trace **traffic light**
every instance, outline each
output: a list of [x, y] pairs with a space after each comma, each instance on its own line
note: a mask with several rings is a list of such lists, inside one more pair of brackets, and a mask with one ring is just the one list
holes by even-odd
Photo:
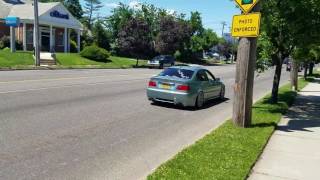
[[242, 0], [242, 5], [253, 4], [253, 0]]

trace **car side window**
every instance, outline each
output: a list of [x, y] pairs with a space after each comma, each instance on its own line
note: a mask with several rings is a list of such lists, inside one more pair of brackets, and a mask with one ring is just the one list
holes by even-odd
[[197, 79], [200, 81], [208, 81], [208, 77], [205, 71], [199, 71], [197, 74]]
[[205, 72], [207, 76], [210, 81], [216, 81], [216, 77], [215, 79], [214, 75], [212, 75], [209, 71], [205, 71]]

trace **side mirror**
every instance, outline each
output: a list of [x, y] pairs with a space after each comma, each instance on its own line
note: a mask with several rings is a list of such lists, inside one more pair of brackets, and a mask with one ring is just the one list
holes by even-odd
[[220, 78], [216, 78], [216, 81], [219, 82], [222, 80]]

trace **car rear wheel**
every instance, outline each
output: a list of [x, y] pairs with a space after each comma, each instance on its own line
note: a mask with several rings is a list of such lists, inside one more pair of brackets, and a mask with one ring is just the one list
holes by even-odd
[[195, 103], [196, 108], [200, 109], [201, 108], [203, 107], [205, 102], [204, 97], [204, 96], [203, 92], [200, 92], [197, 97], [196, 104]]

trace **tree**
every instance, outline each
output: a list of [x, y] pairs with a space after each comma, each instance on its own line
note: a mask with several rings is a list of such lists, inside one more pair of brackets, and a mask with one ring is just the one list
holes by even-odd
[[188, 23], [182, 20], [176, 19], [175, 17], [169, 16], [165, 16], [160, 19], [160, 30], [156, 38], [156, 51], [161, 54], [173, 54], [178, 50], [183, 50], [185, 43], [189, 42], [190, 41], [191, 33], [191, 28]]
[[123, 26], [127, 25], [127, 22], [134, 17], [134, 9], [131, 9], [129, 6], [122, 3], [119, 3], [119, 6], [111, 11], [112, 15], [106, 18], [106, 22], [107, 26], [111, 32], [112, 34], [113, 39], [115, 42], [117, 38], [120, 31], [123, 27]]
[[64, 3], [65, 7], [69, 10], [72, 15], [79, 20], [82, 19], [83, 13], [83, 11], [80, 3], [79, 0], [65, 0]]
[[118, 43], [121, 53], [133, 57], [137, 59], [136, 67], [137, 65], [138, 67], [139, 59], [144, 58], [150, 53], [152, 45], [151, 46], [152, 39], [150, 35], [151, 30], [149, 26], [146, 22], [139, 18], [132, 18], [127, 21], [127, 22], [120, 30], [118, 36]]
[[85, 21], [85, 22], [89, 30], [91, 30], [93, 25], [93, 21], [95, 20], [94, 15], [94, 13], [100, 10], [103, 6], [100, 0], [84, 0], [85, 2], [84, 10], [85, 18], [84, 17]]
[[191, 16], [189, 22], [190, 23], [193, 35], [201, 35], [204, 31], [203, 25], [202, 22], [201, 14], [197, 11], [193, 12], [191, 12]]
[[110, 50], [110, 40], [108, 32], [104, 27], [101, 21], [101, 19], [94, 24], [93, 31], [92, 30], [93, 34], [94, 43], [98, 46], [107, 50]]
[[219, 39], [216, 33], [211, 29], [204, 29], [201, 35], [193, 35], [191, 38], [191, 48], [192, 52], [207, 51], [211, 48], [219, 43]]
[[309, 17], [319, 17], [319, 0], [309, 1], [301, 1], [279, 0], [266, 0], [262, 2], [262, 30], [268, 38], [273, 51], [270, 57], [272, 61], [276, 66], [273, 83], [272, 94], [272, 102], [277, 104], [278, 100], [278, 92], [281, 75], [282, 66], [284, 59], [289, 57], [293, 52], [296, 46], [301, 47], [302, 44], [309, 44], [309, 41], [315, 38], [315, 35], [318, 35], [316, 29], [319, 28], [319, 18], [317, 18], [313, 21], [308, 20]]

